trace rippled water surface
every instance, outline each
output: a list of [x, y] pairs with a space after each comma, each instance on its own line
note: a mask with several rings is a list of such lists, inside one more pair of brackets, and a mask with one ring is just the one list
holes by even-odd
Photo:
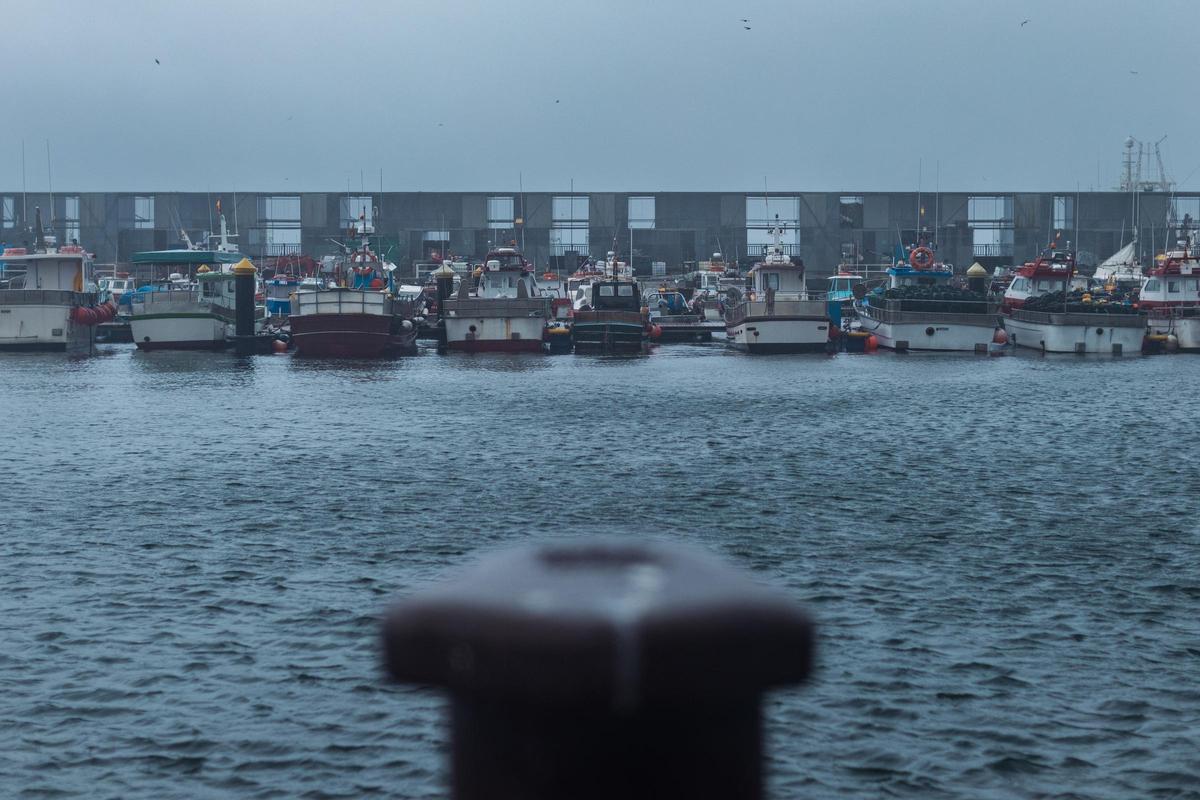
[[715, 346], [667, 348], [631, 361], [578, 357], [419, 357], [379, 364], [312, 363], [292, 358], [134, 352], [120, 347], [85, 362], [46, 356], [0, 357], [0, 488], [0, 797], [432, 797], [446, 794], [440, 697], [382, 682], [375, 640], [386, 601], [465, 563], [478, 551], [535, 537], [604, 532], [665, 537], [706, 547], [776, 583], [809, 608], [820, 623], [820, 673], [809, 686], [768, 698], [770, 788], [774, 797], [1200, 798], [1200, 560], [1196, 521], [1200, 430], [1193, 411], [1200, 356], [1094, 359], [861, 356], [751, 358]]

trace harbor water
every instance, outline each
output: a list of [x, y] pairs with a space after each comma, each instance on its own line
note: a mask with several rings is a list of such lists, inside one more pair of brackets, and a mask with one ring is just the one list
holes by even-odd
[[378, 657], [379, 619], [389, 600], [448, 573], [485, 550], [537, 538], [604, 533], [687, 542], [712, 551], [792, 594], [819, 622], [819, 669], [811, 684], [767, 698], [768, 780], [772, 797], [1071, 798], [1200, 797], [1200, 570], [1195, 494], [1200, 436], [1192, 411], [1200, 357], [907, 356], [746, 357], [716, 345], [667, 347], [637, 358], [421, 355], [386, 363], [340, 363], [202, 353], [142, 353], [116, 346], [87, 361], [40, 355], [0, 357], [0, 487], [0, 796], [14, 798], [444, 797], [447, 737], [441, 696], [384, 682]]

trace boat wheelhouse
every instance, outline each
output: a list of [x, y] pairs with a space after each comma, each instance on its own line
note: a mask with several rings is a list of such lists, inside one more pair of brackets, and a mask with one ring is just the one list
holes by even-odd
[[489, 252], [479, 273], [474, 296], [470, 295], [470, 282], [465, 280], [460, 284], [458, 293], [454, 298], [446, 300], [443, 316], [447, 349], [471, 352], [544, 352], [547, 323], [552, 319], [552, 298], [542, 295], [534, 276], [532, 265], [514, 248], [496, 248]]
[[113, 319], [117, 310], [111, 302], [100, 302], [92, 278], [92, 258], [79, 245], [56, 246], [54, 238], [42, 235], [39, 210], [36, 225], [38, 231], [35, 249], [31, 252], [25, 248], [6, 248], [1, 257], [8, 280], [6, 288], [0, 290], [0, 351], [41, 351], [64, 352], [74, 355], [91, 354], [95, 341], [95, 325]]
[[1177, 235], [1175, 248], [1164, 253], [1158, 258], [1140, 287], [1139, 308], [1146, 312], [1148, 332], [1152, 337], [1174, 337], [1172, 344], [1184, 351], [1200, 351], [1200, 254], [1197, 250], [1197, 235], [1190, 217], [1186, 215]]
[[970, 352], [985, 350], [995, 334], [997, 304], [990, 300], [985, 292], [955, 287], [951, 282], [954, 277], [953, 267], [937, 260], [934, 245], [923, 240], [906, 249], [906, 260], [898, 261], [886, 270], [887, 284], [867, 293], [855, 307], [863, 332], [874, 334], [880, 346], [900, 351], [947, 351]]
[[1005, 292], [1000, 310], [1000, 318], [1012, 345], [1049, 353], [1093, 353], [1117, 355], [1141, 352], [1145, 335], [1145, 320], [1126, 294], [1108, 295], [1072, 287], [1075, 276], [1075, 258], [1068, 241], [1066, 249], [1058, 249], [1054, 242], [1034, 260], [1020, 267]]
[[773, 244], [769, 246], [763, 261], [756, 264], [749, 272], [753, 288], [745, 298], [728, 311], [725, 320], [728, 339], [735, 347], [757, 354], [809, 352], [824, 352], [830, 345], [830, 321], [824, 296], [810, 296], [805, 283], [805, 269], [802, 262], [793, 262], [783, 251], [781, 243], [783, 228], [777, 223], [772, 230]]

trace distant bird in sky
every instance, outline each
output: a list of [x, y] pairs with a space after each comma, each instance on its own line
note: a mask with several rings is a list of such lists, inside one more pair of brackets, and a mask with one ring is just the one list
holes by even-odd
[[556, 99], [555, 102], [556, 104], [560, 103], [560, 100]]
[[751, 27], [749, 26], [744, 26], [744, 30], [748, 30], [747, 31], [751, 30]]
[[743, 17], [740, 21], [744, 23], [748, 23], [749, 21], [748, 19], [744, 18]]
[[1138, 71], [1134, 70], [1129, 70], [1130, 74], [1134, 75], [1138, 75], [1139, 73]]
[[155, 58], [155, 62], [156, 64], [160, 64], [160, 62], [158, 58]]
[[1031, 21], [1029, 18], [1025, 19], [1021, 22], [1019, 27], [1023, 27]]

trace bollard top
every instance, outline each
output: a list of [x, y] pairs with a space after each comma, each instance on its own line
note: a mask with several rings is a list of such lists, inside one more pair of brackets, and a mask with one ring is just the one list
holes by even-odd
[[245, 257], [232, 268], [232, 273], [235, 275], [255, 274], [256, 269], [252, 263], [246, 258]]
[[431, 684], [481, 698], [535, 703], [591, 705], [632, 711], [646, 706], [737, 702], [756, 697], [767, 688], [801, 682], [810, 674], [813, 657], [813, 626], [806, 614], [780, 591], [769, 589], [706, 554], [676, 545], [625, 540], [581, 540], [528, 546], [491, 555], [455, 579], [400, 602], [389, 612], [384, 625], [384, 656], [389, 675], [399, 681]]

